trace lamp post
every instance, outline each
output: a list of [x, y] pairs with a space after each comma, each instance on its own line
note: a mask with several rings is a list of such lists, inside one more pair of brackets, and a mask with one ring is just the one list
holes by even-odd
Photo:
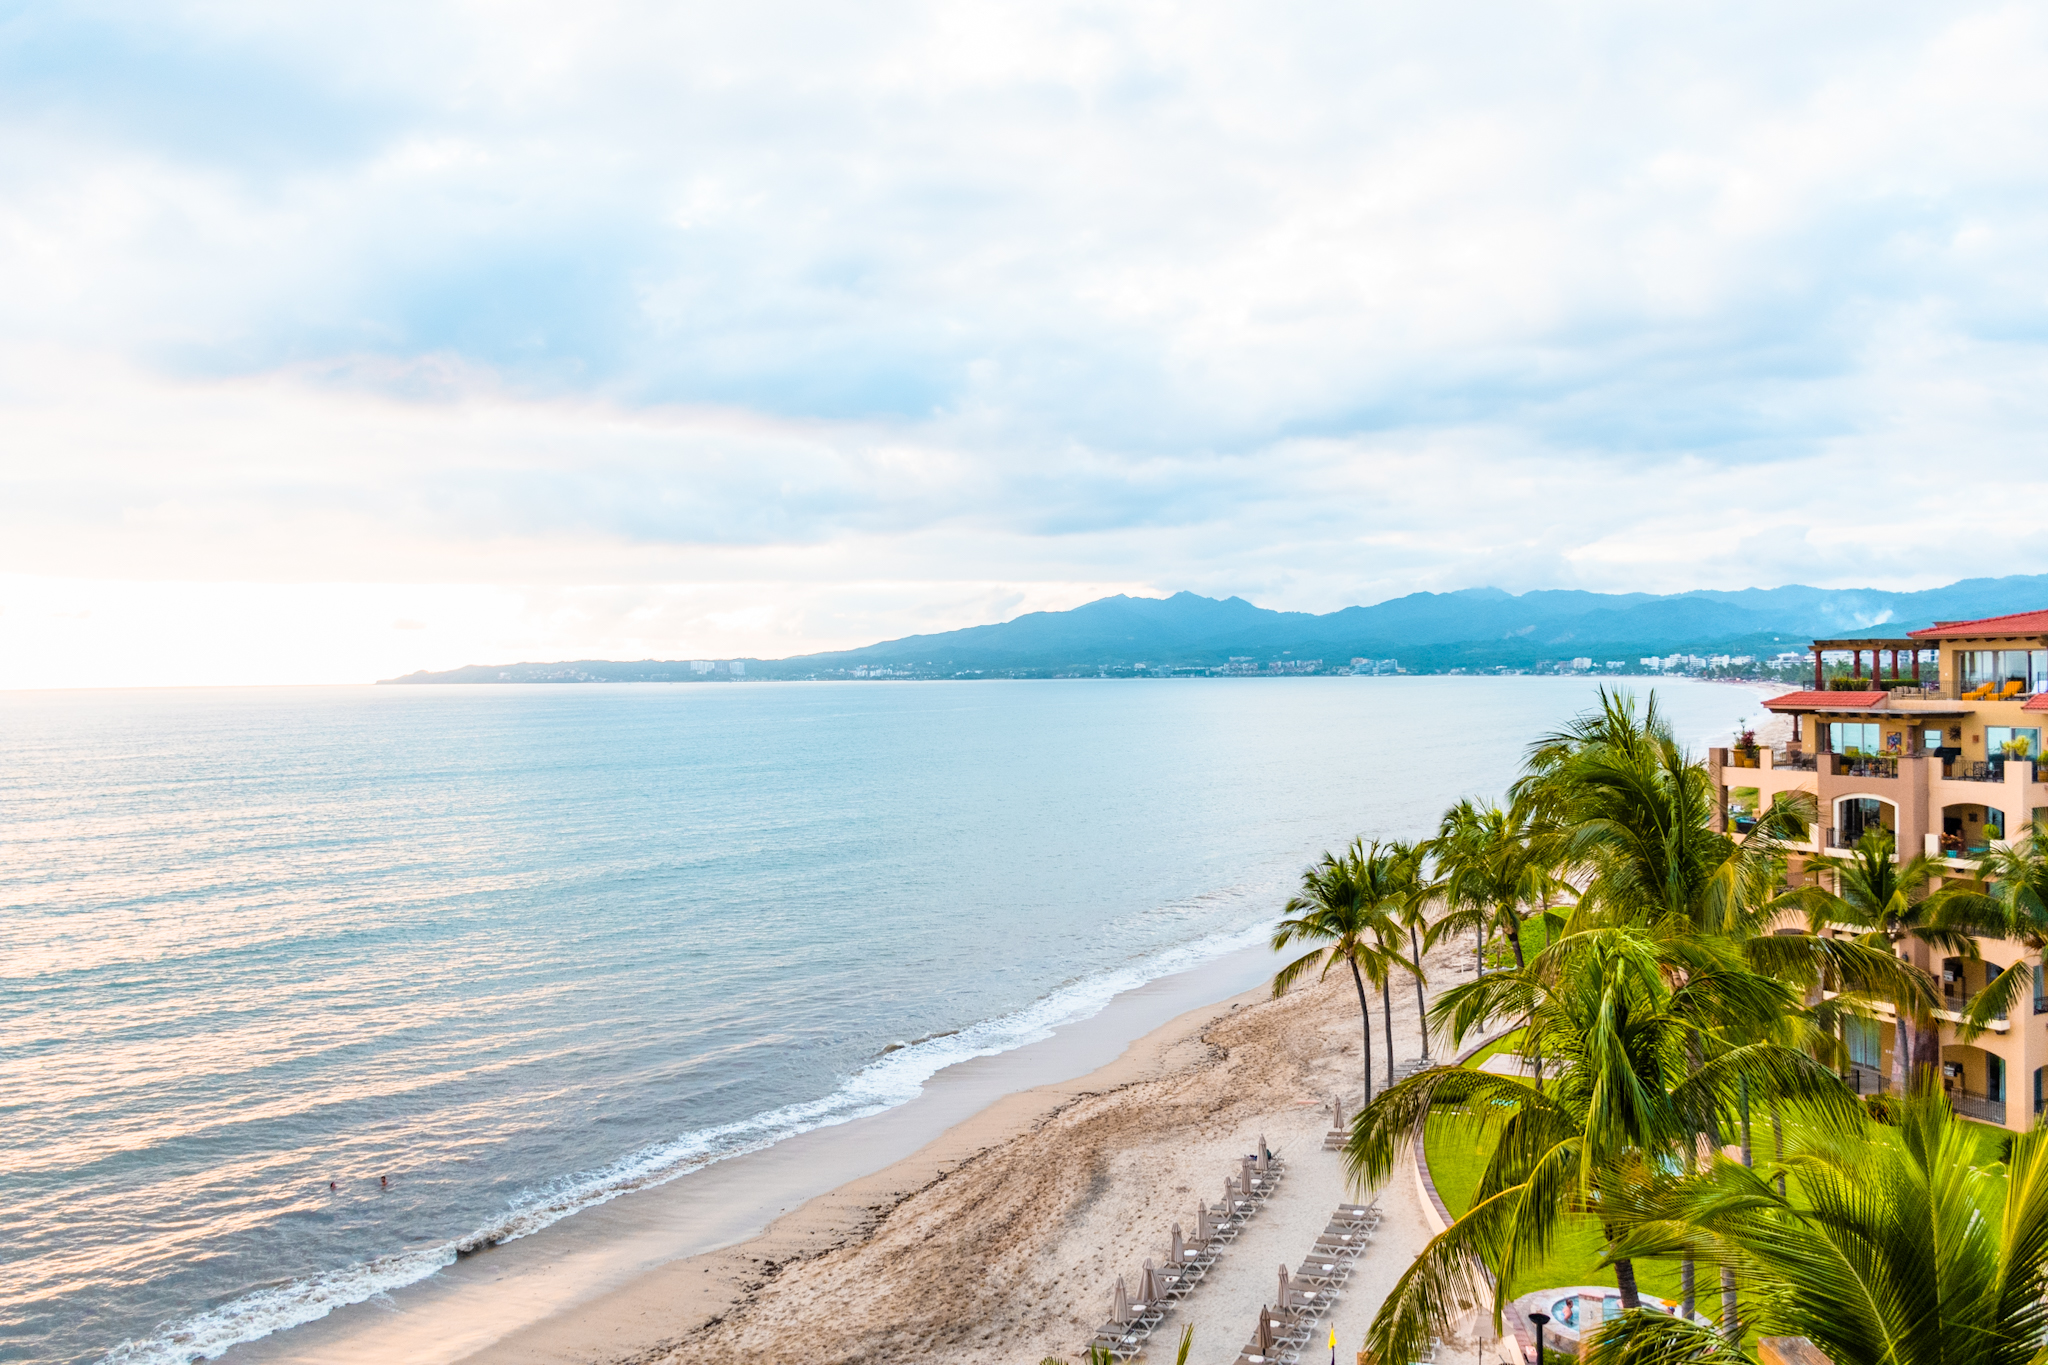
[[1536, 1365], [1544, 1365], [1543, 1349], [1544, 1335], [1544, 1328], [1551, 1320], [1550, 1316], [1541, 1312], [1529, 1314], [1531, 1322], [1535, 1325], [1535, 1337]]

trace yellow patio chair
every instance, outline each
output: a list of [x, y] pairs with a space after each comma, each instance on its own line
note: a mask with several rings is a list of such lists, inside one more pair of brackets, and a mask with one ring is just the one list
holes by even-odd
[[1976, 701], [1985, 699], [1991, 690], [1992, 684], [1986, 684], [1961, 694], [1960, 699], [1968, 701]]
[[2017, 697], [2024, 690], [2024, 681], [2016, 679], [2008, 681], [2002, 690], [1990, 699], [2003, 701]]

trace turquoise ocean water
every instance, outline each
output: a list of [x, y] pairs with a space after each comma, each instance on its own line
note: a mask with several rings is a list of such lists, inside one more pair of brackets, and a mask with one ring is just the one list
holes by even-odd
[[[1593, 684], [1565, 679], [1306, 678], [1202, 681], [276, 689], [0, 695], [0, 1360], [155, 1362], [205, 1357], [432, 1275], [467, 1241], [523, 1236], [601, 1200], [790, 1135], [904, 1102], [941, 1066], [1030, 1042], [1134, 986], [1258, 940], [1307, 859], [1353, 835], [1420, 836], [1456, 796], [1499, 792], [1529, 739], [1590, 703]], [[1757, 701], [1743, 689], [1675, 682], [1659, 689], [1689, 743], [1720, 742]]]

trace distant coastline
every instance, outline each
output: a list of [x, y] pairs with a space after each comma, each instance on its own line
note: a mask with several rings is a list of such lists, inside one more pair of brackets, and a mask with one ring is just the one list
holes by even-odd
[[1967, 581], [1916, 593], [1794, 587], [1669, 595], [1542, 591], [1517, 596], [1489, 588], [1407, 597], [1320, 615], [1264, 609], [1235, 597], [1218, 600], [1183, 591], [1162, 599], [1111, 596], [1067, 611], [1027, 613], [1009, 621], [787, 658], [584, 660], [471, 665], [380, 680], [380, 685], [787, 681], [886, 681], [1347, 676], [1624, 676], [1795, 683], [1811, 674], [1808, 646], [1815, 639], [1893, 638], [1922, 624], [2030, 609], [2048, 597], [2048, 574]]

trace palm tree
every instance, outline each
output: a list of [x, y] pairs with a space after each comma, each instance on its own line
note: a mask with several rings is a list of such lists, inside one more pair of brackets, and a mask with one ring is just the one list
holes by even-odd
[[1432, 930], [1435, 936], [1471, 929], [1478, 933], [1483, 961], [1484, 942], [1497, 932], [1507, 938], [1518, 969], [1527, 962], [1520, 934], [1525, 911], [1545, 906], [1570, 889], [1555, 873], [1555, 842], [1532, 816], [1532, 807], [1521, 803], [1509, 808], [1466, 799], [1446, 811], [1437, 836], [1426, 845], [1439, 875], [1438, 887], [1449, 909]]
[[1416, 996], [1422, 1064], [1429, 1064], [1429, 1033], [1425, 992], [1426, 972], [1423, 966], [1423, 936], [1430, 928], [1429, 911], [1438, 890], [1425, 877], [1426, 850], [1422, 845], [1407, 841], [1392, 841], [1386, 846], [1399, 862], [1395, 877], [1402, 889], [1398, 914], [1399, 923], [1407, 930], [1410, 952], [1408, 962]]
[[[1864, 834], [1848, 857], [1818, 856], [1806, 860], [1809, 873], [1828, 873], [1835, 885], [1805, 887], [1796, 897], [1808, 908], [1809, 928], [1816, 933], [1833, 924], [1861, 930], [1854, 941], [1897, 958], [1901, 947], [1910, 940], [1976, 957], [1975, 941], [1955, 915], [1944, 913], [1943, 902], [1927, 895], [1929, 882], [1947, 869], [1940, 859], [1921, 854], [1902, 865], [1894, 861], [1892, 835], [1879, 829]], [[1906, 1092], [1914, 1066], [1931, 1067], [1933, 1062], [1915, 1055], [1939, 1036], [1933, 1028], [1934, 991], [1917, 969], [1881, 994], [1895, 1007], [1897, 1032], [1892, 1083], [1899, 1093]]]
[[[1519, 1267], [1542, 1258], [1570, 1217], [1589, 1216], [1608, 1222], [1609, 1191], [1639, 1183], [1643, 1165], [1671, 1160], [1698, 1130], [1700, 1113], [1722, 1108], [1742, 1089], [1853, 1114], [1856, 1106], [1834, 1075], [1797, 1048], [1769, 1041], [1714, 1048], [1699, 1062], [1697, 1004], [1685, 992], [1709, 991], [1726, 1001], [1745, 996], [1756, 1014], [1797, 1004], [1788, 987], [1750, 973], [1737, 962], [1701, 960], [1690, 977], [1674, 977], [1665, 947], [1637, 928], [1586, 929], [1547, 946], [1523, 971], [1492, 974], [1446, 991], [1435, 1012], [1455, 1017], [1465, 995], [1485, 995], [1497, 1013], [1526, 1017], [1524, 1050], [1539, 1046], [1557, 1067], [1543, 1092], [1517, 1079], [1460, 1067], [1436, 1067], [1393, 1086], [1359, 1114], [1344, 1150], [1352, 1181], [1369, 1188], [1385, 1179], [1398, 1153], [1419, 1137], [1432, 1114], [1474, 1130], [1499, 1125], [1498, 1140], [1467, 1211], [1427, 1245], [1388, 1294], [1367, 1335], [1366, 1350], [1376, 1360], [1413, 1360], [1429, 1338], [1448, 1331], [1460, 1299], [1479, 1291], [1468, 1266], [1474, 1258], [1492, 1274], [1496, 1319], [1512, 1291]], [[1631, 1263], [1614, 1261], [1625, 1307], [1640, 1305]]]
[[1965, 888], [1939, 890], [1928, 900], [1944, 921], [1981, 930], [1984, 934], [2023, 943], [2031, 957], [2007, 967], [1970, 1003], [1962, 1032], [1965, 1040], [1976, 1037], [1996, 1019], [2019, 1007], [2027, 985], [2034, 983], [2048, 940], [2048, 815], [2030, 825], [2025, 835], [2005, 846], [1992, 848], [1978, 863], [1975, 876], [1988, 887], [1984, 893]]
[[[1584, 884], [1566, 931], [1597, 925], [1632, 925], [1657, 941], [1669, 973], [1693, 980], [1677, 1001], [1695, 1029], [1687, 1041], [1695, 1065], [1728, 1048], [1768, 1040], [1805, 1047], [1825, 1047], [1813, 1023], [1846, 1005], [1812, 1012], [1790, 997], [1779, 1010], [1757, 1011], [1754, 982], [1767, 981], [1804, 989], [1830, 982], [1845, 988], [1874, 988], [1893, 998], [1932, 997], [1923, 974], [1897, 960], [1890, 948], [1836, 940], [1813, 926], [1786, 931], [1784, 899], [1778, 893], [1790, 843], [1804, 837], [1810, 810], [1804, 800], [1779, 798], [1743, 838], [1714, 829], [1717, 794], [1708, 771], [1679, 746], [1652, 693], [1640, 711], [1628, 692], [1602, 690], [1599, 706], [1532, 747], [1527, 773], [1511, 792], [1516, 807], [1541, 812], [1541, 823], [1561, 829], [1564, 851], [1558, 863]], [[1749, 1105], [1739, 1092], [1732, 1106], [1698, 1110], [1696, 1132], [1717, 1148], [1725, 1143], [1724, 1121], [1736, 1130], [1746, 1153], [1750, 1147]], [[1460, 1034], [1499, 1006], [1473, 991], [1454, 1025]], [[1721, 1285], [1725, 1330], [1739, 1337], [1735, 1279], [1724, 1266]], [[1692, 1306], [1692, 1274], [1683, 1266], [1686, 1306]]]
[[[2048, 1316], [2048, 1133], [2041, 1125], [2014, 1139], [2004, 1171], [1974, 1166], [1975, 1139], [1932, 1087], [1924, 1085], [1894, 1108], [1896, 1142], [1871, 1141], [1866, 1135], [1823, 1137], [1803, 1145], [1782, 1163], [1798, 1190], [1789, 1198], [1758, 1173], [1725, 1160], [1692, 1177], [1651, 1179], [1641, 1193], [1611, 1201], [1625, 1228], [1615, 1250], [1633, 1255], [1668, 1255], [1684, 1250], [1740, 1263], [1758, 1286], [1755, 1329], [1765, 1335], [1806, 1336], [1836, 1365], [2027, 1365], [2040, 1360]], [[1591, 1337], [1587, 1365], [1750, 1365], [1735, 1344], [1694, 1323], [1636, 1312], [1603, 1327]]]
[[[1366, 877], [1386, 880], [1391, 904], [1388, 913], [1375, 918], [1372, 929], [1375, 950], [1365, 972], [1382, 993], [1388, 1085], [1395, 1083], [1396, 1061], [1392, 1029], [1391, 980], [1397, 970], [1405, 972], [1415, 981], [1420, 1002], [1424, 973], [1420, 960], [1406, 955], [1403, 935], [1414, 936], [1407, 912], [1412, 890], [1403, 879], [1413, 861], [1412, 855], [1398, 844], [1389, 845], [1385, 855], [1369, 857]], [[1421, 1027], [1426, 1040], [1427, 1030], [1426, 1013]]]
[[1384, 983], [1391, 968], [1382, 946], [1390, 935], [1398, 938], [1400, 901], [1407, 893], [1401, 878], [1403, 858], [1388, 846], [1355, 840], [1342, 857], [1326, 852], [1321, 861], [1304, 873], [1300, 893], [1288, 901], [1271, 942], [1276, 953], [1300, 942], [1320, 944], [1276, 973], [1272, 989], [1277, 998], [1299, 978], [1319, 966], [1324, 977], [1341, 962], [1349, 967], [1357, 992], [1363, 1024], [1364, 1099], [1369, 1105], [1374, 1093], [1370, 1010], [1364, 982]]

